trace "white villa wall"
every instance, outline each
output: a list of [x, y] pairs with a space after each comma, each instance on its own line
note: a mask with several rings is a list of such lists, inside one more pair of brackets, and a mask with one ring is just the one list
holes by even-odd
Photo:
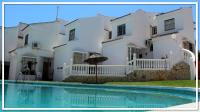
[[176, 29], [179, 33], [164, 35], [166, 36], [160, 36], [153, 38], [154, 51], [153, 52], [154, 58], [161, 58], [166, 56], [164, 55], [168, 55], [169, 57], [169, 52], [171, 52], [172, 53], [173, 63], [176, 63], [180, 61], [181, 59], [181, 53], [180, 51], [182, 47], [182, 41], [185, 39], [193, 43], [194, 45], [194, 27], [192, 17], [192, 9], [190, 8], [184, 8], [176, 11], [161, 15], [156, 17], [156, 22], [158, 30], [158, 34], [164, 34], [169, 32], [164, 31], [164, 20], [175, 18], [175, 31]]
[[127, 46], [127, 42], [124, 38], [123, 40], [121, 39], [122, 40], [117, 40], [112, 42], [104, 43], [103, 45], [103, 49], [102, 47], [103, 53], [102, 51], [103, 56], [109, 57], [108, 58], [108, 60], [104, 62], [103, 63], [103, 64], [108, 65], [124, 65], [128, 63], [126, 63], [127, 61], [128, 50]]
[[171, 18], [175, 18], [175, 28], [176, 30], [180, 30], [182, 34], [183, 35], [192, 42], [194, 43], [194, 26], [192, 16], [192, 8], [183, 8], [181, 9], [180, 9], [176, 11], [172, 12], [157, 16], [156, 18], [156, 22], [158, 31], [158, 34], [162, 34], [167, 32], [165, 31], [164, 30], [164, 20], [171, 19]]
[[[102, 53], [102, 46], [101, 42], [104, 40], [105, 36], [104, 34], [105, 32], [104, 28], [109, 28], [108, 26], [110, 18], [102, 15], [98, 15], [94, 17], [84, 18], [82, 18], [70, 24], [66, 25], [66, 32], [65, 41], [67, 45], [62, 46], [54, 49], [54, 80], [63, 80], [62, 75], [61, 69], [56, 69], [63, 66], [63, 63], [66, 63], [67, 65], [71, 64], [69, 60], [73, 59], [73, 53], [74, 51], [85, 52], [93, 52]], [[75, 39], [70, 41], [69, 40], [69, 31], [75, 28]]]
[[[73, 49], [71, 50], [78, 51], [97, 52], [101, 53], [101, 42], [103, 41], [104, 37], [104, 19], [106, 20], [110, 19], [107, 17], [98, 15], [98, 16], [95, 17], [85, 18], [80, 19], [75, 22], [70, 24], [66, 26], [66, 43]], [[75, 39], [76, 40], [68, 41], [69, 37], [69, 31], [75, 28]]]
[[[112, 21], [112, 39], [116, 39], [122, 37], [123, 39], [111, 41], [112, 42], [103, 43], [103, 49], [102, 47], [103, 53], [103, 55], [108, 57], [109, 59], [103, 64], [117, 64], [122, 65], [127, 64], [128, 50], [128, 45], [131, 44], [135, 45], [136, 48], [147, 48], [145, 45], [145, 40], [150, 39], [150, 26], [152, 23], [154, 13], [151, 13], [145, 12], [142, 10], [141, 10], [136, 11], [136, 12], [118, 19]], [[122, 36], [117, 36], [117, 26], [122, 24], [126, 24], [126, 34]], [[151, 52], [148, 52], [147, 56], [144, 58], [153, 58]]]
[[63, 80], [65, 76], [63, 76], [63, 68], [62, 68], [64, 63], [69, 64], [70, 64], [70, 60], [72, 57], [72, 53], [73, 55], [71, 48], [68, 47], [70, 46], [65, 45], [64, 46], [57, 48], [55, 48], [54, 55], [54, 71], [53, 80], [57, 81], [61, 81]]
[[[144, 52], [148, 52], [147, 56], [142, 58], [157, 58], [159, 59], [167, 56], [175, 63], [179, 62], [181, 58], [180, 59], [182, 45], [182, 41], [185, 39], [193, 43], [194, 43], [194, 34], [192, 14], [192, 8], [183, 8], [178, 10], [167, 13], [161, 15], [155, 16], [155, 13], [151, 13], [140, 10], [123, 17], [119, 18], [115, 20], [111, 21], [111, 17], [104, 16], [99, 14], [95, 17], [81, 18], [71, 23], [64, 26], [67, 22], [63, 20], [59, 19], [53, 22], [39, 23], [35, 23], [31, 24], [23, 31], [24, 39], [20, 40], [17, 38], [18, 34], [18, 29], [23, 29], [28, 24], [20, 23], [16, 28], [7, 28], [5, 31], [5, 60], [9, 62], [9, 56], [8, 51], [18, 48], [10, 54], [10, 72], [9, 79], [15, 79], [17, 74], [21, 69], [21, 60], [22, 56], [26, 55], [31, 56], [35, 56], [38, 62], [36, 67], [37, 71], [35, 72], [42, 72], [43, 68], [43, 57], [47, 57], [54, 58], [54, 71], [53, 80], [57, 81], [61, 81], [66, 77], [63, 74], [63, 70], [62, 68], [64, 63], [70, 65], [73, 58], [73, 51], [86, 52], [95, 52], [100, 53], [104, 56], [108, 57], [108, 60], [101, 64], [112, 65], [122, 65], [127, 64], [128, 50], [128, 46], [131, 45], [136, 48], [141, 49], [145, 49]], [[175, 17], [175, 27], [178, 33], [170, 34], [159, 36], [161, 34], [165, 34], [170, 32], [164, 31], [164, 20], [170, 19]], [[117, 36], [117, 26], [122, 24], [126, 24], [126, 34], [122, 36]], [[149, 52], [148, 46], [145, 45], [145, 40], [152, 39], [153, 43], [153, 52]], [[152, 38], [151, 32], [151, 26], [157, 26], [158, 37]], [[69, 31], [75, 28], [75, 40], [69, 41]], [[38, 42], [41, 47], [38, 49], [32, 49], [32, 42]], [[28, 46], [24, 46], [25, 34], [29, 34]], [[112, 39], [108, 39], [108, 31], [112, 31]]]
[[154, 58], [157, 59], [165, 58], [167, 56], [169, 58], [171, 58], [169, 59], [174, 62], [171, 64], [174, 64], [180, 61], [181, 61], [181, 42], [180, 40], [176, 40], [172, 39], [172, 36], [180, 36], [177, 34], [171, 34], [173, 35], [168, 35], [164, 36], [154, 39], [153, 40], [154, 49], [153, 54], [154, 54]]
[[[43, 70], [43, 59], [44, 57], [53, 58], [53, 48], [54, 46], [62, 44], [64, 39], [62, 34], [60, 34], [62, 25], [66, 24], [65, 23], [65, 21], [64, 21], [58, 20], [60, 21], [41, 23], [35, 23], [31, 24], [27, 27], [26, 28], [27, 24], [19, 24], [19, 26], [18, 27], [22, 29], [25, 28], [22, 33], [23, 33], [23, 40], [21, 39], [17, 39], [21, 41], [19, 45], [19, 42], [18, 45], [15, 46], [16, 50], [9, 54], [12, 56], [10, 67], [9, 79], [15, 80], [17, 76], [21, 70], [22, 65], [21, 64], [22, 57], [25, 56], [35, 57], [37, 59], [36, 70], [36, 74], [42, 74]], [[39, 48], [37, 49], [32, 49], [32, 43], [34, 42], [38, 42], [39, 44]], [[24, 46], [25, 38], [25, 37], [28, 33], [29, 37], [28, 35], [28, 45]], [[19, 34], [16, 34], [16, 38], [17, 36]], [[17, 47], [21, 46], [20, 47], [20, 48]]]
[[[113, 21], [112, 22], [112, 33], [113, 39], [120, 37], [121, 36], [117, 36], [117, 26], [122, 24], [126, 24], [126, 35], [129, 38], [131, 38], [130, 41], [131, 42], [135, 44], [139, 47], [145, 47], [145, 40], [150, 39], [150, 27], [152, 19], [150, 15], [155, 15], [152, 13], [145, 12], [142, 10], [137, 10], [136, 12], [131, 14], [131, 15], [126, 16]], [[123, 37], [122, 35], [121, 37]]]
[[[25, 37], [26, 33], [27, 34], [29, 35], [28, 42], [28, 46], [30, 46], [31, 47], [33, 42], [38, 42], [40, 47], [40, 49], [53, 51], [52, 47], [53, 48], [55, 46], [62, 44], [63, 40], [62, 41], [63, 37], [59, 33], [61, 29], [59, 28], [61, 28], [61, 24], [58, 22], [57, 21], [50, 23], [46, 23], [31, 25], [26, 29], [23, 32]], [[25, 38], [22, 40], [25, 41]]]
[[[17, 42], [17, 36], [18, 32], [17, 27], [11, 27], [9, 28], [5, 28], [5, 34], [4, 32], [5, 36], [4, 41], [5, 41], [4, 46], [5, 44], [4, 51], [4, 59], [7, 63], [8, 62], [10, 61], [9, 52], [10, 51], [16, 48]], [[0, 32], [0, 49], [1, 47], [0, 52], [2, 53], [2, 32]], [[0, 56], [0, 60], [2, 60], [2, 54]]]

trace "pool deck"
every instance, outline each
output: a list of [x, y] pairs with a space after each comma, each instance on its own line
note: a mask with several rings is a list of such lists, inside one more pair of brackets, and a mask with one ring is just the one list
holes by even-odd
[[[165, 86], [155, 86], [139, 85], [115, 85], [99, 84], [87, 84], [75, 82], [63, 82], [51, 81], [53, 82], [45, 81], [17, 81], [19, 83], [24, 84], [22, 83], [27, 84], [34, 84], [47, 85], [51, 86], [49, 85], [58, 86], [79, 86], [94, 87], [107, 87], [122, 88], [135, 88], [133, 87], [140, 88], [149, 88], [164, 89], [179, 90], [195, 91], [196, 91], [196, 88], [190, 87], [181, 87]], [[15, 83], [17, 82], [14, 80], [5, 80], [5, 84], [7, 82], [13, 83]], [[200, 88], [198, 88], [198, 92], [200, 93]]]

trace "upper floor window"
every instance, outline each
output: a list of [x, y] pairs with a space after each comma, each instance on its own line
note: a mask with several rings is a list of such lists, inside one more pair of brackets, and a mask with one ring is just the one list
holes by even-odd
[[28, 45], [28, 39], [29, 35], [27, 34], [25, 37], [25, 41], [24, 45]]
[[126, 33], [126, 25], [124, 24], [117, 26], [117, 36], [125, 35]]
[[75, 39], [75, 29], [73, 29], [69, 31], [69, 41], [70, 41]]
[[165, 31], [171, 30], [175, 29], [175, 19], [173, 18], [171, 19], [165, 20], [164, 23], [165, 27]]
[[113, 32], [109, 31], [109, 37], [107, 38], [112, 39], [112, 33]]
[[153, 26], [152, 29], [152, 35], [158, 34], [157, 33], [157, 26]]

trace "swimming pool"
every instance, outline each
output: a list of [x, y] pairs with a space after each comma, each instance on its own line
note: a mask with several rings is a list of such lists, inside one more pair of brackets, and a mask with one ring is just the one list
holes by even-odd
[[76, 84], [54, 83], [39, 83], [29, 82], [25, 83], [5, 82], [5, 108], [163, 108], [178, 105], [195, 102], [195, 92], [190, 89], [179, 89], [155, 87], [135, 86], [112, 86], [98, 85]]

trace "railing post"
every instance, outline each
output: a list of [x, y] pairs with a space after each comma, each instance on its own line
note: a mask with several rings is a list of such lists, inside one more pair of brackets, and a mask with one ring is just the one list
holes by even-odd
[[172, 58], [173, 52], [171, 51], [170, 50], [168, 58], [169, 68], [170, 70], [173, 66], [173, 59]]
[[67, 76], [66, 75], [66, 63], [64, 63], [63, 66], [63, 77]]
[[136, 69], [136, 54], [134, 52], [133, 57], [133, 67], [135, 71]]
[[70, 61], [70, 65], [69, 69], [70, 67], [69, 73], [71, 76], [72, 72], [73, 59], [71, 57]]
[[128, 74], [130, 68], [129, 67], [129, 61], [127, 56], [126, 60], [125, 73], [125, 75]]

